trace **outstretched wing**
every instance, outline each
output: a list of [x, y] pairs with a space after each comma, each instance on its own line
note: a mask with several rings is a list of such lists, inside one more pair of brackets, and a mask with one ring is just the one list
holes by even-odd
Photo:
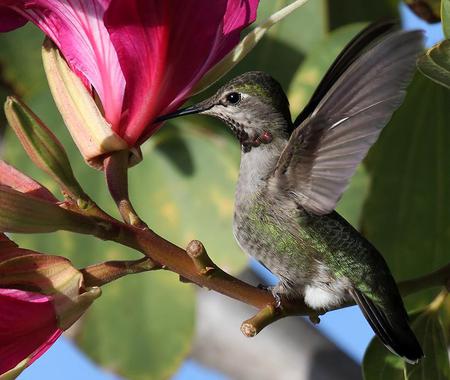
[[398, 24], [393, 21], [379, 21], [371, 24], [360, 32], [350, 41], [336, 58], [323, 77], [310, 99], [308, 103], [303, 109], [294, 122], [294, 127], [299, 126], [315, 109], [325, 95], [350, 65], [375, 41], [388, 32], [398, 28]]
[[321, 95], [321, 99], [299, 127], [294, 130], [286, 147], [281, 155], [270, 181], [277, 189], [293, 194], [304, 208], [316, 214], [326, 214], [332, 211], [348, 183], [356, 168], [404, 98], [405, 90], [414, 72], [416, 57], [422, 49], [423, 36], [421, 31], [395, 31], [385, 35], [370, 47], [361, 52], [352, 63], [348, 56], [345, 62], [350, 62], [326, 93]]

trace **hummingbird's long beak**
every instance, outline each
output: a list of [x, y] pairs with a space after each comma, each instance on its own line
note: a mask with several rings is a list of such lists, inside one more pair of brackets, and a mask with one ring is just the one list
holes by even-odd
[[187, 107], [179, 110], [168, 114], [157, 117], [155, 120], [157, 123], [180, 116], [199, 113], [209, 110], [213, 105], [208, 102], [201, 102], [197, 104], [189, 107]]

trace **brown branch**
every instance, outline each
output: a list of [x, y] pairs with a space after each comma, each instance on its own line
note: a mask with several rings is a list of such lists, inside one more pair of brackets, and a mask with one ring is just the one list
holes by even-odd
[[256, 314], [252, 317], [245, 321], [241, 325], [241, 332], [247, 337], [253, 337], [257, 335], [262, 329], [270, 324], [283, 317], [282, 309], [271, 304], [264, 307]]
[[[199, 286], [210, 289], [257, 308], [259, 312], [253, 317], [244, 322], [240, 329], [248, 336], [254, 336], [266, 326], [275, 321], [286, 316], [297, 315], [309, 316], [316, 324], [319, 320], [318, 316], [332, 310], [354, 305], [354, 302], [349, 302], [333, 309], [318, 311], [310, 308], [305, 304], [303, 299], [291, 300], [283, 297], [279, 301], [269, 292], [248, 284], [226, 273], [213, 263], [200, 241], [192, 241], [188, 246], [186, 251], [166, 240], [150, 230], [144, 230], [118, 221], [114, 219], [105, 220], [105, 225], [110, 224], [102, 234], [102, 238], [112, 240], [141, 252], [159, 267], [169, 270], [178, 274], [183, 281], [195, 283]], [[432, 273], [410, 280], [401, 282], [397, 285], [403, 297], [423, 289], [442, 286], [447, 286], [450, 280], [450, 263], [444, 267]]]
[[215, 273], [220, 270], [213, 262], [207, 253], [202, 243], [197, 240], [193, 240], [187, 245], [186, 252], [192, 260], [196, 268], [197, 268], [198, 274], [205, 276], [211, 276]]
[[83, 274], [84, 286], [87, 288], [96, 286], [99, 287], [109, 283], [127, 275], [140, 273], [152, 270], [162, 269], [160, 268], [162, 267], [155, 263], [147, 257], [137, 260], [121, 261], [109, 261], [102, 263], [89, 266], [79, 270]]
[[[122, 223], [117, 222], [117, 226], [111, 229], [120, 231], [118, 236], [111, 236], [110, 239], [139, 251], [161, 265], [162, 267], [178, 274], [184, 279], [203, 287], [213, 290], [260, 309], [275, 301], [271, 293], [248, 284], [230, 275], [223, 271], [205, 257], [206, 253], [201, 244], [190, 243], [189, 253], [195, 257], [190, 257], [187, 252], [149, 230], [144, 230]], [[211, 270], [206, 271], [208, 275], [205, 275], [201, 269], [207, 266], [214, 267], [214, 276]], [[196, 252], [199, 248], [200, 252], [200, 259]]]

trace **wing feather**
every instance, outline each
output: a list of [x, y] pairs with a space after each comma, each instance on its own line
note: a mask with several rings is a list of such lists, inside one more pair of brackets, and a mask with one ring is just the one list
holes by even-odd
[[396, 23], [388, 20], [373, 23], [363, 30], [352, 39], [338, 56], [328, 70], [312, 96], [306, 107], [302, 111], [296, 119], [294, 123], [295, 127], [301, 124], [315, 109], [323, 97], [342, 74], [367, 47], [375, 40], [381, 36], [397, 27]]
[[316, 214], [327, 214], [333, 210], [357, 167], [403, 100], [406, 88], [414, 72], [416, 58], [422, 49], [423, 36], [421, 31], [393, 31], [383, 36], [364, 51], [358, 50], [358, 56], [353, 60], [347, 57], [348, 64], [338, 78], [334, 77], [334, 82], [301, 125], [294, 130], [286, 147], [281, 155], [271, 179], [278, 190], [285, 191], [296, 196], [303, 207]]

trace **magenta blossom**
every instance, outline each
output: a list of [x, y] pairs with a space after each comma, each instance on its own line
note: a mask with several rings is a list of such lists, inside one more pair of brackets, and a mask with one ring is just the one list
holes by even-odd
[[0, 289], [0, 356], [2, 359], [0, 363], [0, 375], [15, 369], [21, 362], [25, 361], [22, 368], [17, 368], [17, 371], [31, 364], [43, 354], [59, 337], [63, 331], [57, 324], [57, 318], [52, 297], [37, 293], [13, 289]]
[[[155, 117], [175, 110], [185, 101], [196, 84], [206, 73], [237, 45], [242, 30], [255, 20], [259, 0], [49, 0], [0, 0], [0, 31], [8, 31], [23, 24], [28, 20], [32, 21], [50, 37], [60, 50], [68, 63], [94, 97], [100, 100], [103, 114], [113, 132], [125, 141], [128, 147], [139, 145], [157, 129], [157, 125], [151, 123]], [[96, 154], [101, 155], [104, 151], [86, 153], [81, 149], [84, 156]]]
[[77, 321], [92, 303], [100, 294], [100, 289], [95, 287], [86, 290], [81, 272], [75, 269], [67, 259], [59, 256], [47, 255], [20, 248], [0, 232], [0, 379], [9, 379], [14, 378], [25, 368], [31, 364], [43, 354], [59, 337], [64, 331]]

